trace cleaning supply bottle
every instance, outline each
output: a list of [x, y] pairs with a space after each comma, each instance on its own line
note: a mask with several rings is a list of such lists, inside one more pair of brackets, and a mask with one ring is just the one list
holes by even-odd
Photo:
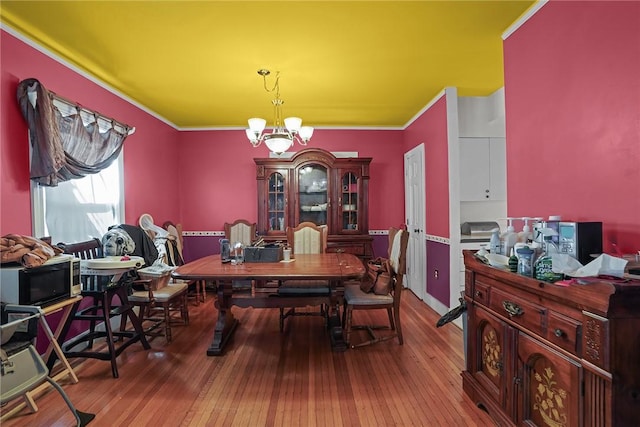
[[518, 233], [518, 237], [516, 241], [521, 242], [526, 244], [532, 241], [533, 241], [533, 234], [531, 233], [531, 229], [529, 225], [529, 220], [533, 219], [529, 217], [523, 217], [521, 218], [524, 222], [523, 230], [522, 231]]
[[512, 272], [517, 272], [518, 266], [518, 258], [515, 254], [515, 248], [511, 248], [510, 255], [508, 262], [509, 270]]
[[500, 241], [499, 228], [496, 228], [492, 230], [492, 234], [490, 240], [490, 247], [489, 249], [491, 254], [500, 254], [500, 249], [501, 245]]
[[508, 256], [511, 254], [511, 250], [518, 241], [518, 235], [515, 231], [513, 224], [513, 218], [507, 218], [508, 224], [506, 232], [501, 235], [501, 252], [503, 255]]
[[518, 257], [518, 262], [517, 273], [525, 276], [532, 277], [533, 275], [533, 258], [534, 250], [533, 250], [527, 246], [517, 248], [516, 252]]
[[558, 251], [552, 240], [553, 234], [548, 231], [554, 231], [549, 229], [543, 229], [544, 245], [544, 251], [535, 262], [534, 267], [534, 275], [536, 279], [549, 282], [555, 282], [563, 279], [563, 274], [553, 272], [553, 266], [552, 253], [557, 253]]

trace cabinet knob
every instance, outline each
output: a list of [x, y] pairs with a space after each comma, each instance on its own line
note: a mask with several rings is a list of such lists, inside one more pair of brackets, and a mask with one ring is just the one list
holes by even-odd
[[478, 297], [482, 297], [482, 292], [478, 290], [475, 291], [475, 296]]
[[565, 335], [563, 331], [559, 328], [554, 330], [554, 335], [557, 337], [561, 337]]

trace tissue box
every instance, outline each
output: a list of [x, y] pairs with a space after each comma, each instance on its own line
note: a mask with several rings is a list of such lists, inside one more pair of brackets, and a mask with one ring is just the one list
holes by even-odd
[[244, 261], [247, 263], [257, 263], [278, 262], [283, 259], [283, 249], [280, 245], [279, 247], [246, 247], [244, 251]]

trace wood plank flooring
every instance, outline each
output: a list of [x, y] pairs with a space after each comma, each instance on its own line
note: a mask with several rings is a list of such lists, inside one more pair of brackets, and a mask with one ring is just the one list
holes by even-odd
[[[314, 316], [288, 318], [284, 334], [278, 328], [278, 309], [232, 309], [240, 324], [222, 357], [206, 357], [217, 312], [211, 294], [205, 303], [190, 307], [190, 326], [174, 328], [174, 341], [167, 346], [162, 337], [151, 340], [151, 350], [146, 351], [137, 343], [120, 355], [118, 362], [120, 378], [112, 378], [108, 361], [71, 359], [80, 381], [76, 384], [61, 382], [78, 410], [97, 414], [89, 426], [313, 426], [494, 426], [486, 413], [476, 407], [463, 393], [460, 374], [464, 364], [462, 333], [454, 324], [435, 328], [439, 316], [409, 291], [404, 291], [401, 315], [406, 344], [399, 346], [396, 339], [341, 353], [332, 352], [322, 319]], [[33, 413], [23, 412], [2, 423], [3, 427], [24, 426], [74, 426], [72, 415], [57, 392], [50, 391], [35, 399], [40, 411]], [[358, 311], [353, 318], [358, 323], [387, 320], [385, 311]], [[364, 332], [357, 331], [352, 339], [365, 338]]]

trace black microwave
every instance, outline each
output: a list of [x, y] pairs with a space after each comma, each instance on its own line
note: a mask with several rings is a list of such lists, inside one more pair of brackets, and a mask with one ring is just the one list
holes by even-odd
[[2, 265], [0, 269], [0, 301], [11, 304], [47, 306], [79, 294], [81, 290], [80, 279], [80, 260], [71, 255], [62, 254], [50, 259], [39, 267], [26, 268], [20, 265]]

